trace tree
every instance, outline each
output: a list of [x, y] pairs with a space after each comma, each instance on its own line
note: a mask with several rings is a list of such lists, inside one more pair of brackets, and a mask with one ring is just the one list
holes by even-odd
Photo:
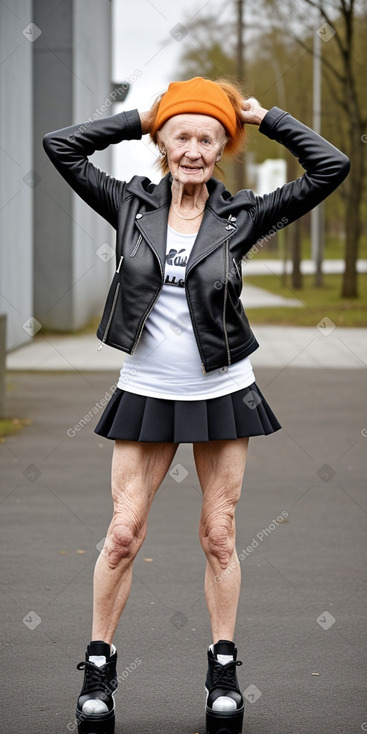
[[[313, 34], [318, 31], [324, 40], [322, 44], [323, 84], [322, 133], [350, 156], [351, 172], [344, 183], [326, 204], [327, 219], [332, 212], [335, 223], [341, 220], [341, 215], [345, 210], [345, 271], [343, 276], [342, 297], [357, 297], [357, 259], [362, 226], [367, 124], [367, 101], [365, 93], [365, 71], [367, 64], [367, 4], [366, 0], [300, 0], [297, 4], [290, 0], [278, 3], [274, 0], [246, 0], [246, 72], [252, 84], [243, 92], [257, 96], [265, 107], [274, 104], [289, 110], [312, 127], [311, 109]], [[213, 14], [207, 18], [203, 17], [191, 27], [191, 47], [184, 52], [181, 65], [181, 78], [199, 74], [213, 79], [221, 75], [236, 75], [236, 44], [235, 21], [223, 24]], [[260, 140], [250, 133], [251, 147], [260, 158], [271, 157], [274, 150], [273, 141]], [[297, 237], [294, 233], [294, 264], [297, 258]], [[232, 15], [235, 20], [235, 2]]]
[[[251, 6], [247, 0], [246, 37], [246, 65], [239, 48], [239, 18], [241, 11], [239, 0], [234, 0], [232, 7], [232, 23], [227, 23], [224, 32], [214, 17], [202, 19], [192, 30], [194, 41], [184, 53], [180, 64], [185, 76], [200, 74], [212, 78], [225, 74], [236, 77], [245, 95], [257, 97], [265, 107], [271, 107], [276, 104], [284, 109], [292, 108], [293, 114], [306, 121], [312, 98], [310, 82], [312, 73], [312, 65], [309, 59], [304, 63], [305, 52], [299, 50], [295, 42], [275, 27], [263, 28], [258, 22], [257, 18], [251, 18]], [[255, 181], [251, 179], [252, 168], [251, 163], [280, 155], [286, 159], [289, 180], [301, 175], [302, 171], [293, 155], [255, 132], [250, 126], [247, 131], [251, 150], [242, 160], [236, 161], [232, 170], [224, 161], [223, 166], [230, 188], [237, 190], [245, 185], [243, 181], [244, 161], [247, 161], [246, 185], [255, 186]], [[286, 231], [284, 259], [289, 254], [292, 258], [292, 288], [302, 288], [302, 280], [300, 266], [301, 260], [302, 222], [291, 225]], [[277, 237], [268, 244], [268, 250], [277, 249]], [[201, 35], [203, 26], [206, 30], [206, 36]], [[237, 23], [237, 43], [234, 31]], [[240, 176], [236, 175], [236, 167], [240, 169]], [[288, 277], [284, 274], [283, 279], [285, 283]], [[238, 73], [241, 64], [242, 74]]]
[[[312, 41], [313, 33], [319, 33], [324, 42], [321, 57], [327, 85], [332, 92], [333, 106], [338, 109], [340, 123], [339, 128], [342, 138], [341, 146], [349, 156], [351, 161], [351, 171], [344, 185], [345, 197], [346, 234], [345, 247], [345, 267], [342, 285], [342, 297], [356, 297], [358, 293], [357, 265], [359, 245], [362, 228], [362, 205], [366, 167], [365, 163], [366, 147], [363, 141], [367, 123], [367, 109], [364, 76], [367, 61], [366, 52], [365, 35], [367, 20], [367, 5], [365, 0], [335, 0], [331, 2], [324, 0], [302, 0], [298, 7], [302, 7], [301, 13], [294, 17], [294, 3], [284, 2], [280, 4], [268, 0], [267, 7], [272, 9], [277, 20], [307, 53], [312, 54], [313, 50]], [[296, 29], [302, 23], [303, 32], [302, 37]]]

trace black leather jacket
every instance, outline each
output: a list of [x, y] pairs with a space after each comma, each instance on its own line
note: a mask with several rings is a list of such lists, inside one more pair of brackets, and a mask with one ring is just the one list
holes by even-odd
[[[260, 126], [260, 132], [284, 145], [296, 156], [306, 171], [303, 176], [264, 196], [256, 196], [251, 190], [241, 190], [234, 196], [214, 177], [207, 184], [209, 195], [200, 229], [186, 267], [185, 290], [194, 332], [204, 373], [226, 367], [250, 355], [259, 345], [249, 325], [240, 297], [242, 285], [241, 260], [254, 244], [303, 215], [324, 199], [343, 181], [349, 170], [349, 159], [331, 144], [287, 113], [275, 107], [267, 113]], [[169, 173], [156, 185], [147, 178], [135, 175], [128, 183], [118, 180], [101, 171], [87, 159], [96, 151], [124, 140], [141, 139], [140, 115], [134, 110], [48, 133], [43, 138], [44, 149], [59, 172], [78, 195], [116, 229], [116, 270], [97, 334], [102, 342], [133, 355], [140, 338], [146, 321], [163, 287], [168, 213], [171, 197], [171, 179]]]

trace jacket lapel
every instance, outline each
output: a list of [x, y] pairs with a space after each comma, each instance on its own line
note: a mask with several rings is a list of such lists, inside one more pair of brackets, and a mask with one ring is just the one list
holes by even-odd
[[217, 215], [208, 205], [204, 214], [203, 219], [187, 264], [186, 274], [199, 262], [208, 254], [221, 245], [235, 233], [236, 229], [235, 225]]
[[169, 203], [167, 203], [161, 208], [149, 211], [142, 211], [137, 214], [136, 219], [136, 225], [145, 240], [155, 253], [159, 261], [161, 267], [162, 275], [164, 274], [166, 252], [167, 230]]
[[[143, 189], [140, 177], [136, 177], [128, 184], [127, 188], [131, 193], [138, 194], [142, 205], [136, 217], [136, 225], [142, 235], [157, 256], [163, 274], [164, 273], [166, 252], [168, 213], [171, 199], [171, 177], [168, 173], [157, 185]], [[227, 239], [231, 238], [238, 228], [233, 220], [221, 216], [216, 212], [222, 192], [223, 185], [212, 179], [209, 186], [210, 194], [199, 231], [187, 265], [187, 272], [206, 256], [210, 252], [220, 245]]]
[[[187, 264], [187, 273], [192, 268], [208, 254], [228, 239], [232, 237], [237, 228], [233, 223], [229, 223], [228, 219], [224, 219], [220, 217], [208, 207], [207, 207], [197, 236]], [[155, 253], [160, 263], [162, 273], [164, 273], [166, 253], [167, 231], [169, 205], [168, 203], [158, 209], [138, 213], [136, 221], [136, 225], [145, 240]]]

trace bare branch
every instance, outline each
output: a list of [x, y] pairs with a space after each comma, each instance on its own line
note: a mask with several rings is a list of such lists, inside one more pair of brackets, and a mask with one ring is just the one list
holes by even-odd
[[346, 6], [345, 0], [341, 0], [341, 4], [344, 15], [347, 13], [348, 9], [347, 4]]
[[324, 68], [323, 70], [326, 81], [331, 90], [334, 99], [342, 109], [344, 113], [345, 109], [345, 98], [339, 94], [337, 90], [337, 86], [335, 84], [335, 77], [333, 80], [329, 73], [330, 69]]
[[[341, 74], [337, 71], [329, 61], [329, 60], [324, 57], [320, 57], [324, 66], [328, 68], [341, 83], [345, 83], [345, 76]], [[297, 36], [289, 32], [289, 36], [299, 44], [303, 48], [312, 55], [314, 50], [311, 48], [303, 41]]]
[[[326, 12], [321, 1], [319, 3], [315, 0], [303, 0], [305, 3], [319, 11], [326, 22], [333, 28], [333, 22], [329, 15]], [[340, 35], [336, 31], [335, 39], [343, 56], [347, 53], [347, 48], [343, 44]], [[341, 13], [342, 18], [344, 19], [345, 23], [347, 23], [347, 18], [345, 13]]]

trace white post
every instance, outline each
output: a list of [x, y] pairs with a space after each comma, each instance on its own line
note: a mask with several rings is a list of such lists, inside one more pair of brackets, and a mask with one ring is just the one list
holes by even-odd
[[[313, 128], [316, 133], [321, 134], [321, 39], [318, 30], [322, 24], [321, 12], [317, 12], [316, 26], [314, 31], [313, 50]], [[323, 244], [321, 233], [321, 227], [322, 217], [321, 204], [312, 210], [311, 215], [311, 255], [312, 259], [315, 264], [315, 272], [316, 274], [315, 285], [321, 285]]]

